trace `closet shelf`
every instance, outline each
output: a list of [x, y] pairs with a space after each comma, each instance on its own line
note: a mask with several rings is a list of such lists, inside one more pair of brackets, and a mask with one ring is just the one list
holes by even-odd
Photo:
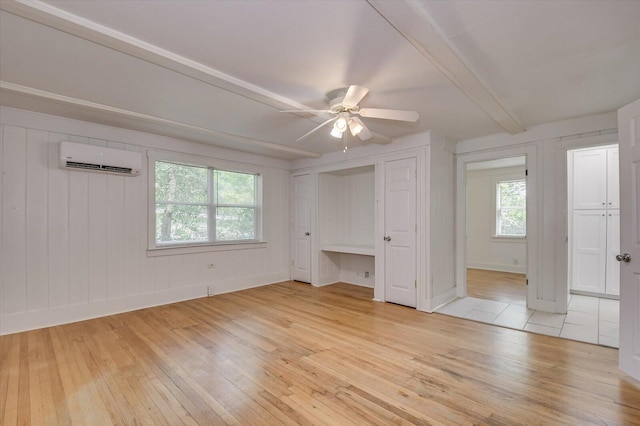
[[355, 245], [333, 244], [326, 245], [321, 248], [322, 252], [323, 251], [352, 254], [362, 255], [375, 256], [375, 249], [373, 246], [361, 245]]

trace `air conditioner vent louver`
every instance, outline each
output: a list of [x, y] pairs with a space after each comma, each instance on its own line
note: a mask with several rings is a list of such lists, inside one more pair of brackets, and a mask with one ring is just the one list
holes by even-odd
[[111, 166], [103, 165], [102, 170], [109, 172], [117, 173], [122, 174], [131, 174], [132, 170], [131, 168], [127, 168]]
[[136, 176], [140, 174], [142, 161], [141, 154], [136, 152], [102, 147], [84, 144], [68, 142], [65, 141], [60, 143], [60, 168], [72, 170], [78, 170], [92, 172], [97, 172], [127, 176]]
[[67, 161], [66, 163], [66, 167], [69, 168], [87, 169], [100, 170], [101, 166], [98, 164], [92, 164]]

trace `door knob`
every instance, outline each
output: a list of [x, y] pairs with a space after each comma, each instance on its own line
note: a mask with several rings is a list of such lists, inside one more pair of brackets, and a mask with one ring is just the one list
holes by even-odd
[[389, 236], [385, 236], [384, 239], [384, 241], [388, 241], [387, 242], [391, 241], [391, 237]]
[[617, 255], [616, 258], [617, 261], [622, 262], [628, 263], [631, 261], [631, 257], [630, 254], [626, 253], [625, 253], [621, 255]]
[[310, 236], [310, 232], [305, 232], [304, 236], [305, 235], [306, 236]]

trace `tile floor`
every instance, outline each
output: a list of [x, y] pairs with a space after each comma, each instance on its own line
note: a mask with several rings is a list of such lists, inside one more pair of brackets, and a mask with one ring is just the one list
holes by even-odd
[[444, 314], [531, 332], [618, 348], [619, 344], [619, 301], [615, 300], [579, 295], [569, 295], [568, 314], [555, 314], [531, 310], [522, 304], [508, 303], [469, 297], [455, 300], [435, 311]]

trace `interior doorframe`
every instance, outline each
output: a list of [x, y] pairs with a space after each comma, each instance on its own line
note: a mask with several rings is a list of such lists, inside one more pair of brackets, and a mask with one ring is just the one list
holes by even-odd
[[538, 284], [538, 243], [541, 230], [538, 226], [538, 206], [540, 179], [537, 172], [538, 154], [537, 146], [519, 146], [505, 149], [460, 154], [456, 155], [456, 263], [455, 276], [457, 297], [466, 297], [467, 291], [467, 285], [466, 262], [467, 258], [466, 229], [466, 174], [467, 164], [485, 161], [524, 156], [526, 160], [527, 178], [527, 204], [526, 208], [527, 216], [526, 254], [527, 263], [526, 274], [528, 282], [527, 293], [527, 306], [533, 309], [538, 309], [542, 298], [539, 294], [541, 290]]
[[558, 195], [559, 203], [557, 203], [557, 217], [560, 219], [557, 224], [556, 241], [556, 247], [561, 248], [557, 253], [556, 281], [558, 285], [556, 293], [556, 302], [557, 300], [556, 312], [566, 312], [568, 306], [569, 284], [569, 252], [568, 233], [569, 229], [568, 204], [568, 151], [576, 149], [587, 148], [610, 145], [619, 143], [617, 131], [609, 134], [567, 140], [558, 142], [556, 147], [555, 156], [557, 160], [556, 169], [558, 174], [561, 178], [559, 180], [560, 186]]

